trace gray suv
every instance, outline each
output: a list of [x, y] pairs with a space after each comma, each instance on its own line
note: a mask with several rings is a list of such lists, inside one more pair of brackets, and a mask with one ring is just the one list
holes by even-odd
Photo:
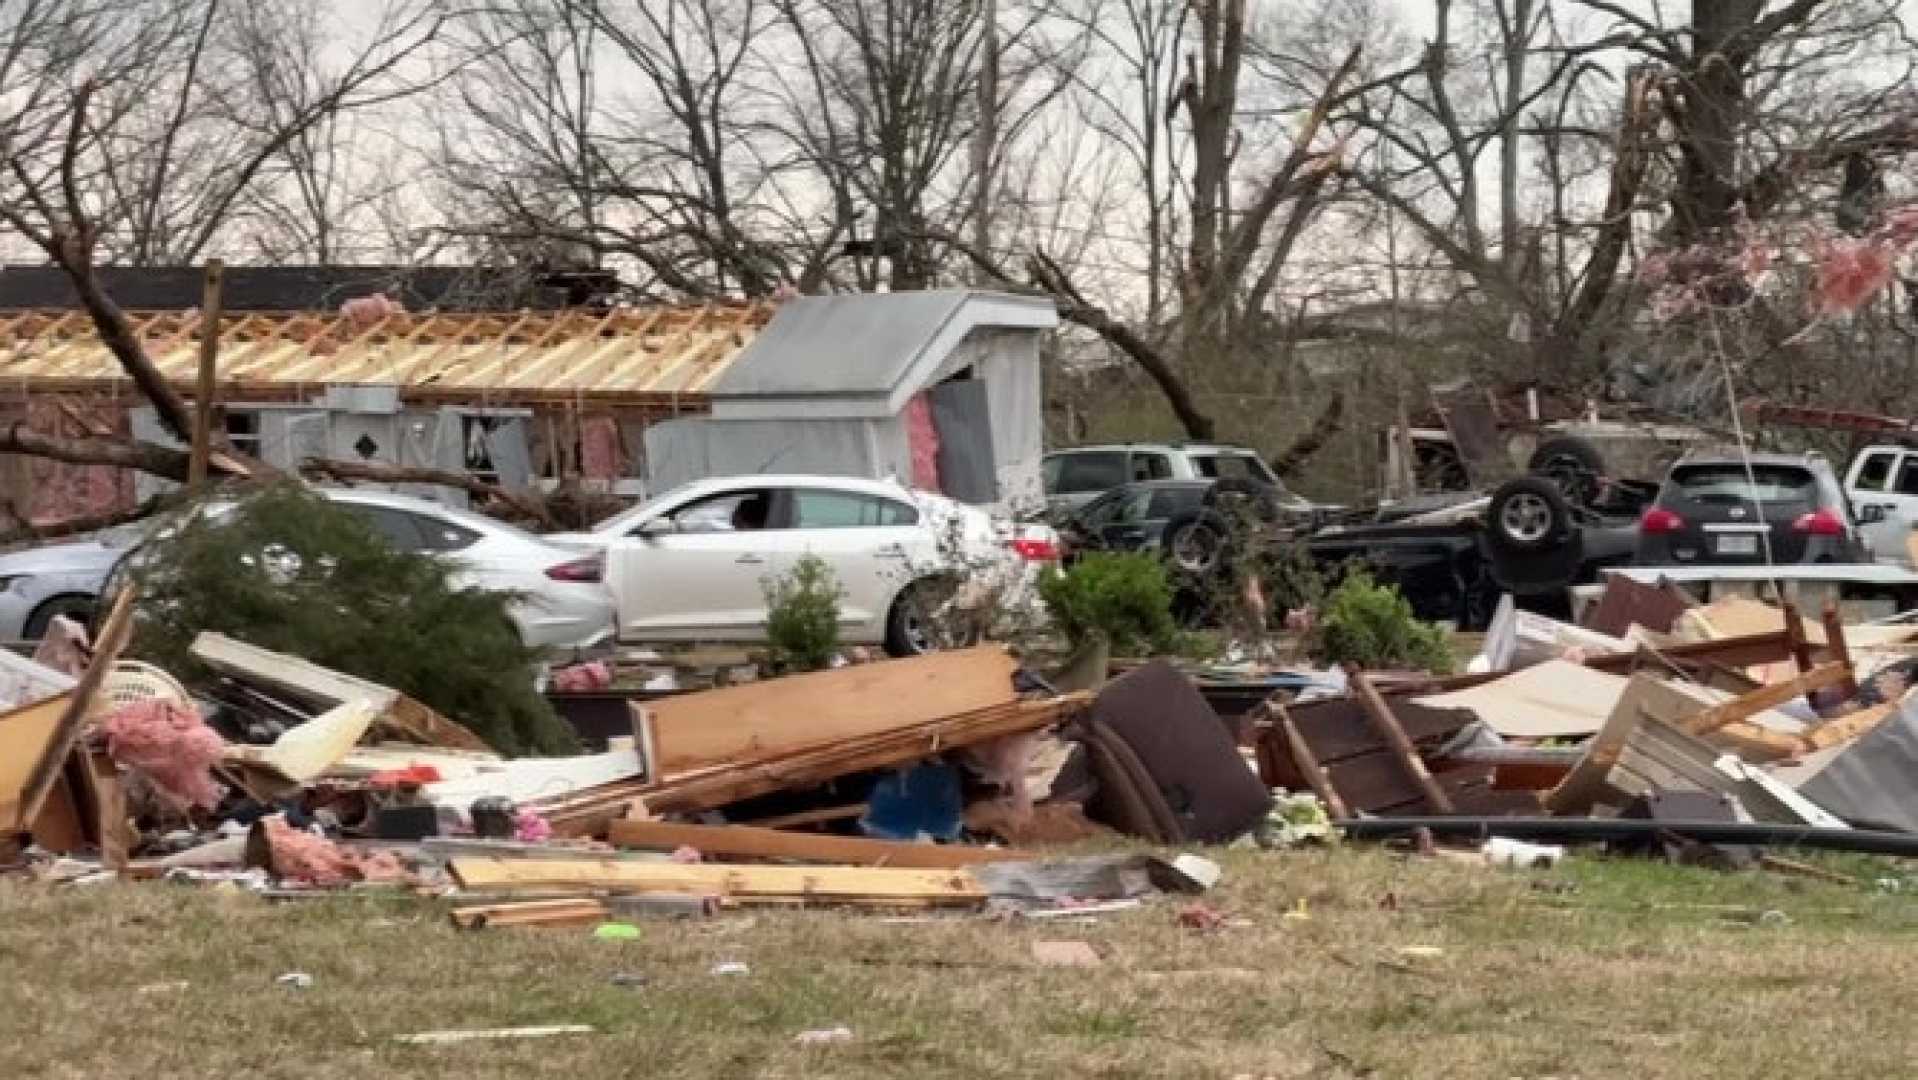
[[1057, 513], [1075, 510], [1107, 491], [1124, 484], [1158, 480], [1243, 480], [1279, 489], [1283, 486], [1258, 454], [1249, 448], [1219, 444], [1183, 443], [1158, 444], [1140, 443], [1099, 445], [1060, 450], [1044, 455], [1042, 466], [1043, 483], [1049, 509]]
[[1635, 562], [1640, 566], [1842, 563], [1865, 562], [1870, 558], [1839, 482], [1827, 461], [1819, 455], [1752, 454], [1748, 458], [1734, 453], [1691, 454], [1671, 466], [1656, 499], [1640, 518]]

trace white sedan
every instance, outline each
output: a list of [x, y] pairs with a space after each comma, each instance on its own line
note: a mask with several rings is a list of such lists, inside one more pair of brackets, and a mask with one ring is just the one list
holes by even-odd
[[836, 476], [766, 475], [717, 478], [691, 483], [615, 516], [588, 532], [549, 536], [551, 541], [604, 551], [621, 641], [764, 641], [768, 622], [765, 583], [789, 572], [801, 557], [812, 554], [827, 562], [841, 590], [841, 638], [848, 644], [881, 644], [893, 655], [914, 655], [940, 646], [930, 613], [964, 583], [998, 608], [1032, 606], [1037, 572], [1060, 555], [1055, 532], [1045, 526], [1017, 525], [943, 496], [911, 491], [896, 483]]

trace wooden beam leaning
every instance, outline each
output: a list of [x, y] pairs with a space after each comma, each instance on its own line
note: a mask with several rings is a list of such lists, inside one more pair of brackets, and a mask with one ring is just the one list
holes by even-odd
[[1344, 820], [1352, 817], [1348, 807], [1333, 785], [1330, 778], [1299, 731], [1292, 718], [1282, 705], [1273, 702], [1268, 708], [1276, 717], [1296, 764], [1317, 796], [1335, 819]]
[[224, 267], [220, 259], [211, 259], [206, 264], [202, 307], [198, 375], [189, 469], [189, 487], [203, 487], [207, 479], [217, 378], [217, 369], [221, 324]]
[[1354, 667], [1348, 669], [1348, 678], [1374, 728], [1386, 742], [1423, 795], [1434, 813], [1451, 814], [1455, 812], [1454, 804], [1439, 787], [1396, 718], [1365, 672]]
[[1850, 667], [1841, 663], [1833, 663], [1812, 668], [1790, 680], [1765, 686], [1739, 697], [1708, 707], [1683, 722], [1682, 728], [1693, 735], [1705, 735], [1819, 689], [1837, 684], [1850, 677]]

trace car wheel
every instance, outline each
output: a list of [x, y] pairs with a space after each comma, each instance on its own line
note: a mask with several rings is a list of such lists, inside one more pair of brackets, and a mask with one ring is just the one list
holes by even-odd
[[1551, 479], [1565, 496], [1578, 505], [1591, 507], [1598, 500], [1605, 464], [1602, 454], [1590, 440], [1575, 436], [1558, 436], [1544, 441], [1535, 450], [1528, 463], [1528, 472]]
[[45, 637], [54, 618], [61, 616], [75, 617], [83, 625], [90, 624], [96, 612], [98, 604], [98, 598], [81, 594], [68, 594], [51, 598], [38, 606], [30, 615], [23, 628], [23, 636], [28, 640], [39, 640]]
[[975, 643], [980, 635], [971, 626], [957, 631], [941, 624], [938, 613], [957, 590], [958, 582], [936, 579], [924, 579], [910, 585], [899, 594], [888, 613], [884, 647], [888, 655], [897, 658], [912, 657]]
[[1164, 535], [1163, 547], [1167, 560], [1177, 572], [1192, 577], [1207, 577], [1223, 567], [1230, 544], [1230, 536], [1225, 522], [1216, 514], [1202, 512], [1176, 518], [1167, 524]]
[[1570, 521], [1570, 510], [1556, 482], [1542, 477], [1528, 476], [1509, 481], [1494, 492], [1486, 513], [1486, 525], [1498, 545], [1510, 552], [1536, 552], [1555, 546], [1566, 532]]

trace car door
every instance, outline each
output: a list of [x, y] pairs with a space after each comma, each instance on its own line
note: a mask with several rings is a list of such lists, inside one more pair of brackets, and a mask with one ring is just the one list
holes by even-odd
[[1878, 560], [1903, 561], [1907, 559], [1903, 535], [1910, 527], [1901, 521], [1893, 491], [1893, 479], [1898, 475], [1901, 452], [1896, 447], [1866, 450], [1853, 464], [1845, 492], [1860, 523], [1859, 530]]
[[920, 510], [910, 502], [866, 492], [820, 487], [797, 487], [786, 490], [790, 528], [782, 532], [777, 557], [781, 573], [807, 553], [825, 560], [843, 592], [841, 602], [841, 624], [882, 632], [892, 597], [913, 578], [938, 568], [940, 560], [936, 542], [921, 518]]
[[621, 639], [633, 641], [710, 637], [726, 640], [752, 640], [763, 633], [765, 608], [761, 581], [776, 569], [773, 549], [778, 542], [779, 523], [774, 517], [775, 489], [747, 487], [690, 496], [640, 521], [608, 546], [606, 577], [615, 599]]

